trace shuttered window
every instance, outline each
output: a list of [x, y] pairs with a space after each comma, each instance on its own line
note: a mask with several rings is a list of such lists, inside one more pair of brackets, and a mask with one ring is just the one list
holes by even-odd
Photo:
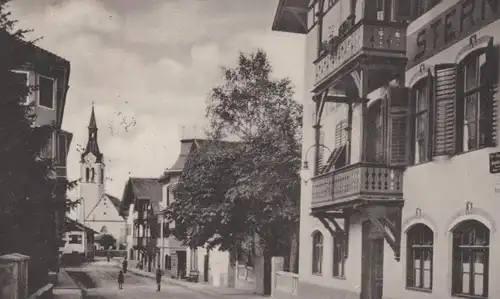
[[398, 166], [403, 166], [408, 164], [409, 160], [409, 140], [408, 135], [409, 129], [410, 113], [409, 109], [410, 105], [409, 89], [404, 87], [390, 87], [388, 91], [386, 101], [388, 106], [387, 109], [388, 114], [387, 121], [388, 150], [387, 152], [389, 165]]
[[381, 99], [375, 103], [368, 108], [367, 123], [366, 122], [367, 138], [366, 146], [367, 160], [368, 162], [381, 163], [385, 163], [385, 140], [384, 109], [384, 101]]
[[435, 156], [452, 155], [456, 152], [456, 145], [455, 114], [457, 93], [456, 92], [457, 68], [455, 64], [440, 64], [435, 66], [435, 130], [433, 151]]

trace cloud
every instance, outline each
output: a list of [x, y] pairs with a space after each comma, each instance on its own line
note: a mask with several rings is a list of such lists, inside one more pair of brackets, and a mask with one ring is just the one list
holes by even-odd
[[120, 1], [76, 0], [62, 0], [43, 6], [39, 2], [34, 10], [31, 5], [32, 0], [18, 0], [12, 3], [13, 16], [19, 21], [20, 28], [35, 28], [34, 37], [45, 36], [38, 45], [71, 61], [72, 68], [63, 128], [74, 133], [73, 145], [68, 156], [68, 171], [71, 178], [78, 178], [80, 174], [78, 144], [84, 146], [87, 139], [87, 129], [92, 102], [94, 102], [99, 131], [99, 145], [107, 160], [107, 176], [114, 179], [106, 184], [108, 191], [120, 197], [125, 183], [130, 175], [156, 177], [174, 162], [180, 150], [180, 126], [207, 125], [204, 115], [206, 99], [211, 87], [221, 82], [220, 65], [234, 66], [239, 51], [247, 52], [262, 48], [267, 52], [277, 77], [289, 76], [300, 92], [303, 80], [304, 37], [272, 32], [270, 26], [277, 1], [259, 0], [226, 0], [206, 1], [196, 0], [148, 1], [139, 9]]

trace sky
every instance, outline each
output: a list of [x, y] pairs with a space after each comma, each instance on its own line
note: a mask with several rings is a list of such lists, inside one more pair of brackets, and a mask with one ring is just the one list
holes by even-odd
[[179, 153], [181, 127], [202, 129], [206, 127], [205, 110], [207, 97], [212, 87], [221, 83], [221, 66], [231, 67], [236, 65], [239, 52], [251, 53], [259, 48], [266, 50], [276, 77], [289, 77], [295, 85], [298, 102], [303, 91], [305, 36], [272, 31], [271, 27], [278, 0], [33, 0], [13, 0], [10, 6], [13, 18], [19, 20], [18, 27], [35, 30], [27, 37], [40, 38], [37, 45], [71, 61], [70, 87], [67, 96], [63, 124], [64, 129], [74, 134], [68, 158], [68, 175], [71, 180], [80, 178], [79, 149], [85, 146], [88, 134], [87, 129], [92, 105], [94, 101], [98, 129], [99, 146], [105, 157], [107, 193], [121, 198], [128, 177], [158, 177], [174, 163]]

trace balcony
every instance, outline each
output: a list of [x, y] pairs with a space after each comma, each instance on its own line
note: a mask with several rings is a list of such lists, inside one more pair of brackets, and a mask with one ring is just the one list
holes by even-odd
[[341, 208], [365, 201], [401, 201], [403, 198], [403, 169], [379, 164], [363, 163], [357, 163], [328, 173], [317, 176], [312, 179], [312, 202], [311, 207], [313, 210], [317, 209], [334, 207]]
[[366, 58], [369, 58], [366, 64], [370, 66], [377, 63], [388, 65], [388, 66], [398, 60], [406, 61], [406, 27], [403, 23], [367, 20], [362, 20], [351, 27], [340, 36], [334, 37], [325, 47], [327, 48], [319, 58], [314, 62], [315, 68], [315, 89], [326, 82], [332, 80], [334, 81], [346, 74], [350, 71]]

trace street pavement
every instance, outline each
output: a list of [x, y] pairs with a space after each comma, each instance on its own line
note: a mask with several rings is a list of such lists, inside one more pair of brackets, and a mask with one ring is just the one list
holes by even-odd
[[[186, 299], [204, 299], [227, 298], [228, 296], [210, 294], [205, 292], [199, 292], [195, 289], [187, 288], [183, 286], [163, 282], [160, 293], [156, 291], [156, 284], [154, 279], [138, 275], [128, 272], [125, 275], [125, 282], [122, 290], [118, 289], [117, 279], [119, 270], [114, 262], [98, 261], [93, 263], [87, 264], [77, 267], [67, 267], [66, 271], [77, 283], [85, 289], [85, 298], [94, 299], [153, 299], [157, 298]], [[246, 299], [246, 296], [236, 296], [240, 299]]]

